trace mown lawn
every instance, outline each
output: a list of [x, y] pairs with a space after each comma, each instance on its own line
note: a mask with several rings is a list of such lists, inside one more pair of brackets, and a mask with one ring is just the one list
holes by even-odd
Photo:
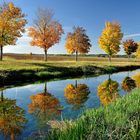
[[99, 109], [91, 109], [86, 111], [81, 117], [74, 121], [71, 121], [63, 122], [61, 126], [61, 129], [57, 128], [52, 130], [49, 135], [49, 140], [139, 140], [140, 138], [140, 89], [135, 89], [135, 90], [123, 97], [114, 102], [107, 106], [98, 108]]

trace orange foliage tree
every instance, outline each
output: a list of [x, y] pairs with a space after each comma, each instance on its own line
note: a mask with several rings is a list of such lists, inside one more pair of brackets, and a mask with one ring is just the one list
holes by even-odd
[[131, 54], [137, 51], [138, 45], [138, 44], [133, 41], [135, 40], [129, 39], [123, 42], [123, 47], [125, 52], [128, 56], [129, 59], [131, 55]]
[[34, 114], [39, 120], [39, 121], [41, 124], [42, 125], [46, 124], [50, 119], [54, 119], [61, 114], [61, 112], [62, 108], [58, 99], [49, 93], [47, 92], [46, 83], [45, 86], [44, 91], [43, 93], [39, 93], [35, 95], [32, 95], [30, 98], [32, 102], [31, 103], [28, 107], [29, 107], [29, 113]]
[[21, 9], [17, 7], [12, 3], [5, 3], [1, 6], [0, 7], [0, 60], [2, 60], [3, 56], [3, 47], [7, 45], [15, 45], [16, 42], [18, 37], [21, 37], [23, 32], [25, 31], [24, 29], [25, 23], [26, 25], [26, 20], [24, 19], [25, 15], [22, 13]]
[[67, 49], [67, 52], [71, 54], [76, 53], [76, 62], [78, 59], [78, 53], [84, 54], [89, 52], [89, 51], [91, 47], [90, 39], [89, 38], [86, 34], [86, 30], [82, 27], [74, 27], [74, 29], [73, 33], [68, 33], [66, 40], [65, 48]]
[[76, 109], [80, 107], [87, 101], [89, 93], [90, 93], [88, 86], [84, 84], [77, 84], [77, 80], [75, 85], [69, 84], [68, 84], [64, 90], [64, 95], [68, 103], [74, 105], [74, 109], [75, 107]]
[[58, 22], [53, 19], [53, 12], [51, 10], [45, 9], [38, 9], [37, 16], [36, 20], [34, 22], [34, 26], [29, 28], [29, 35], [32, 39], [31, 44], [33, 46], [37, 46], [43, 48], [44, 50], [45, 55], [44, 56], [44, 60], [47, 61], [47, 55], [48, 49], [57, 43], [59, 43], [61, 36], [64, 32], [63, 33], [62, 25]]
[[118, 91], [119, 84], [115, 81], [114, 81], [109, 78], [109, 79], [105, 81], [101, 84], [98, 86], [97, 93], [99, 97], [101, 102], [103, 105], [107, 105], [113, 101], [117, 99], [116, 98], [120, 97], [119, 96]]

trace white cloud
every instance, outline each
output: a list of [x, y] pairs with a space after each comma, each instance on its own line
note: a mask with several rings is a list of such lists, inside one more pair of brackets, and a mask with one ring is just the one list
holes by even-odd
[[140, 37], [140, 33], [136, 33], [138, 34], [134, 34], [124, 35], [123, 39], [129, 38]]
[[21, 38], [19, 38], [16, 44], [17, 45], [9, 45], [4, 47], [4, 53], [31, 53], [29, 52], [36, 53], [43, 53], [43, 50], [37, 47], [34, 47], [30, 45], [31, 38], [29, 37], [27, 31], [26, 31]]

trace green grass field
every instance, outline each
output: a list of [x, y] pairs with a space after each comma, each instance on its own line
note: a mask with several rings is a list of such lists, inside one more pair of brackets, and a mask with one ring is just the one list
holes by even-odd
[[86, 111], [81, 117], [74, 121], [72, 121], [62, 122], [61, 129], [60, 128], [53, 128], [49, 136], [49, 140], [139, 140], [140, 138], [140, 89], [135, 89], [135, 90], [123, 97], [119, 99], [107, 106], [98, 108], [99, 109], [91, 109]]
[[128, 58], [113, 58], [111, 64], [108, 60], [108, 58], [98, 57], [84, 56], [80, 56], [78, 62], [75, 62], [74, 57], [75, 56], [49, 56], [48, 58], [49, 62], [45, 62], [42, 60], [42, 56], [38, 56], [20, 55], [6, 55], [3, 61], [0, 61], [0, 84], [15, 84], [15, 82], [24, 82], [29, 81], [47, 80], [56, 78], [73, 77], [81, 76], [86, 75], [96, 75], [108, 73], [118, 72], [122, 71], [133, 70], [139, 68], [140, 68], [140, 61], [133, 58], [131, 58], [128, 62]]
[[79, 56], [79, 61], [77, 62], [75, 62], [75, 57], [73, 56], [49, 56], [48, 58], [48, 62], [44, 62], [43, 59], [42, 55], [40, 56], [33, 56], [27, 55], [13, 54], [11, 55], [7, 55], [5, 56], [3, 61], [1, 62], [0, 63], [0, 70], [19, 70], [24, 69], [28, 70], [41, 69], [48, 67], [46, 66], [71, 67], [76, 67], [85, 65], [89, 65], [102, 67], [110, 65], [115, 66], [128, 66], [130, 65], [137, 66], [135, 65], [140, 66], [140, 61], [139, 59], [131, 58], [128, 62], [128, 59], [126, 58], [112, 58], [112, 62], [110, 63], [108, 60], [108, 58], [102, 57], [83, 56]]

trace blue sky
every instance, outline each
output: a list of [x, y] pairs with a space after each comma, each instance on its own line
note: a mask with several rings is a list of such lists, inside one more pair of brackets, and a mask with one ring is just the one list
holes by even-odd
[[[140, 0], [10, 0], [15, 3], [15, 5], [20, 7], [27, 16], [28, 23], [26, 27], [27, 28], [32, 25], [32, 22], [35, 17], [36, 9], [37, 11], [38, 7], [49, 8], [53, 9], [55, 13], [55, 19], [57, 19], [63, 26], [65, 33], [62, 37], [60, 43], [56, 45], [49, 49], [48, 53], [66, 53], [66, 51], [64, 47], [65, 43], [65, 39], [68, 32], [72, 31], [73, 26], [80, 26], [84, 27], [87, 31], [87, 34], [90, 38], [93, 46], [90, 52], [95, 54], [104, 53], [99, 47], [98, 44], [98, 37], [100, 36], [103, 29], [106, 21], [117, 21], [121, 23], [123, 34], [124, 32], [124, 39], [131, 38], [135, 40], [136, 41], [140, 41], [140, 20], [139, 16], [140, 10], [139, 6], [140, 4]], [[4, 52], [15, 53], [31, 53], [29, 52], [38, 53], [44, 53], [43, 50], [37, 47], [32, 47], [29, 43], [31, 39], [27, 36], [27, 31], [23, 36], [23, 37], [19, 39], [16, 46], [7, 46], [4, 48]], [[123, 54], [123, 51], [121, 51], [120, 54]], [[11, 1], [9, 0], [4, 0], [6, 1]], [[1, 3], [3, 0], [0, 0]]]

